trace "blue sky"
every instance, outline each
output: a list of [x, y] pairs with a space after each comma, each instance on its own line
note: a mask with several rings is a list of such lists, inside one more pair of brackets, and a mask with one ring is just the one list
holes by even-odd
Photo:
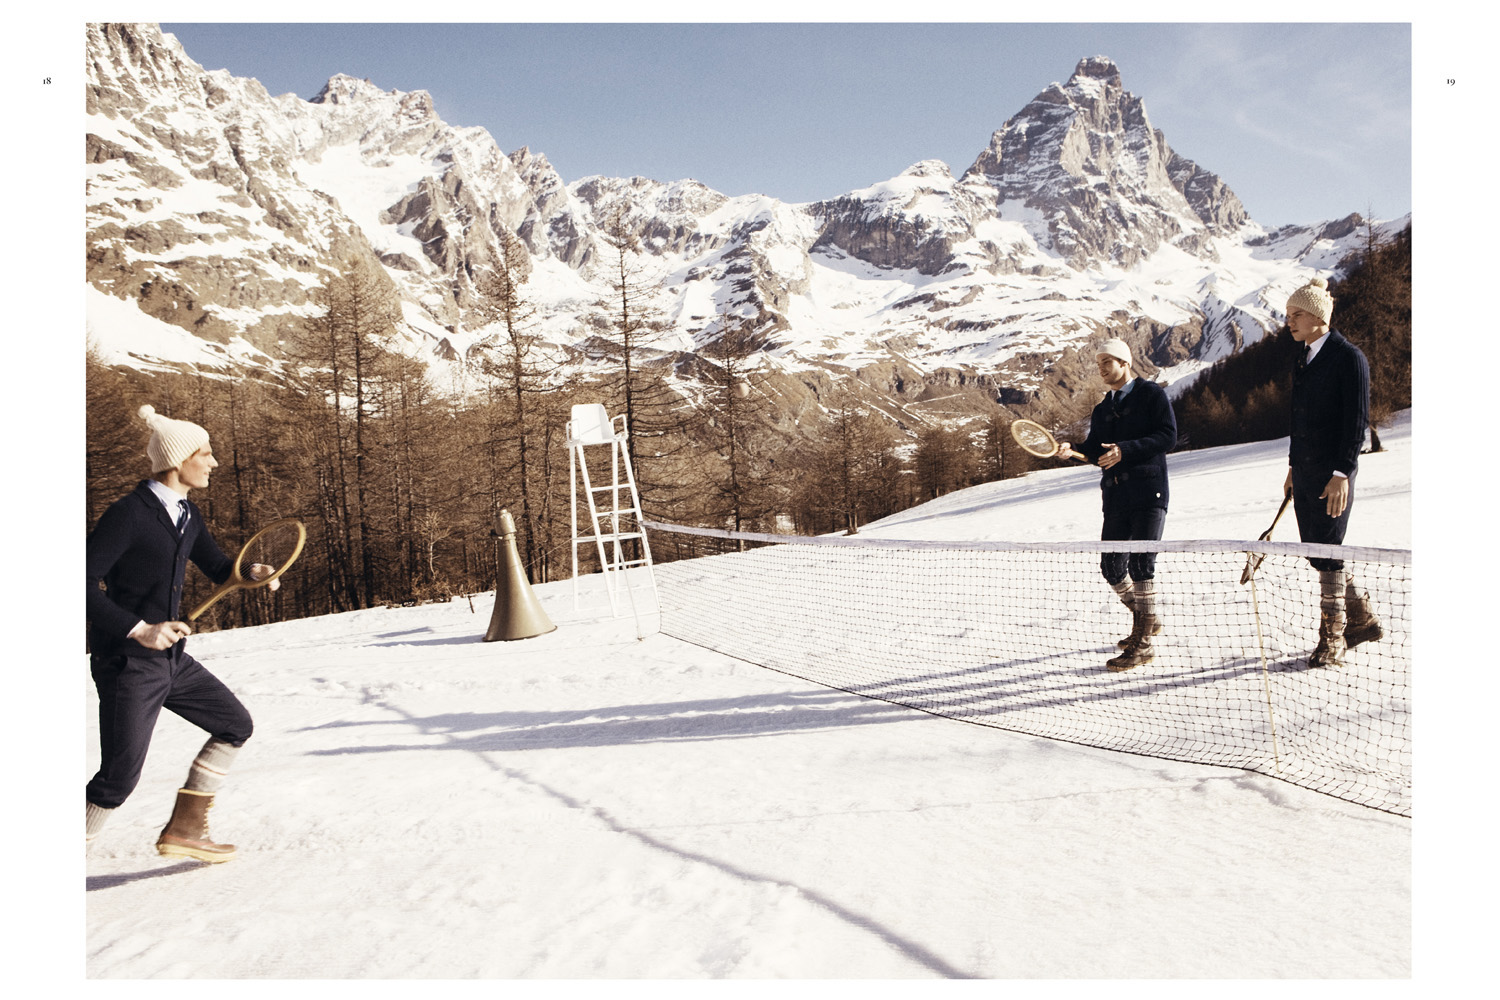
[[959, 175], [988, 144], [991, 134], [1051, 82], [1065, 82], [1081, 57], [1105, 54], [1119, 64], [1125, 89], [1144, 99], [1149, 117], [1176, 151], [1222, 177], [1261, 224], [1307, 223], [1371, 210], [1382, 219], [1412, 210], [1412, 33], [1409, 24], [891, 23], [629, 24], [162, 24], [200, 65], [258, 79], [273, 93], [311, 98], [335, 72], [367, 78], [384, 90], [428, 90], [439, 115], [452, 126], [484, 126], [507, 153], [523, 145], [546, 155], [567, 183], [594, 174], [673, 180], [690, 177], [731, 196], [758, 192], [792, 203], [828, 198], [889, 178], [921, 159], [941, 159]]

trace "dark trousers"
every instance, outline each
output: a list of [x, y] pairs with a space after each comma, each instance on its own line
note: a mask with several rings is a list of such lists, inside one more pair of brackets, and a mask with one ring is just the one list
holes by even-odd
[[91, 671], [99, 697], [100, 769], [85, 788], [87, 801], [104, 808], [115, 808], [124, 802], [138, 783], [160, 709], [165, 708], [209, 733], [213, 738], [239, 747], [253, 732], [251, 716], [236, 696], [217, 678], [186, 652], [174, 651], [166, 657], [123, 655], [91, 658]]
[[[1166, 514], [1166, 509], [1151, 507], [1105, 512], [1101, 540], [1159, 540], [1162, 536]], [[1104, 553], [1101, 558], [1101, 573], [1112, 586], [1123, 582], [1127, 572], [1133, 581], [1153, 580], [1156, 553]]]
[[[1293, 504], [1301, 541], [1324, 544], [1343, 544], [1353, 503], [1355, 473], [1349, 476], [1348, 501], [1342, 514], [1336, 518], [1329, 517], [1326, 511], [1326, 500], [1319, 498], [1332, 474], [1326, 466], [1292, 466]], [[1344, 565], [1342, 560], [1309, 557], [1308, 562], [1319, 571], [1341, 570]]]

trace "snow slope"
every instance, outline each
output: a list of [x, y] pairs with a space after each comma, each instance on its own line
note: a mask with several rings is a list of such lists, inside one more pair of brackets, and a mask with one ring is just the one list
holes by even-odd
[[[585, 578], [577, 608], [568, 582], [535, 588], [557, 631], [516, 642], [483, 643], [492, 595], [421, 607], [371, 610], [193, 637], [189, 648], [243, 697], [257, 723], [213, 814], [215, 835], [239, 844], [240, 858], [218, 867], [158, 858], [151, 846], [203, 734], [164, 715], [139, 790], [117, 813], [86, 861], [86, 976], [101, 979], [644, 979], [1201, 978], [1386, 979], [1412, 976], [1412, 821], [1317, 794], [1262, 775], [1101, 751], [949, 720], [819, 687], [650, 632], [640, 641], [630, 616], [612, 619], [596, 578]], [[861, 530], [886, 537], [1045, 540], [1097, 537], [1097, 472], [1069, 467], [957, 493]], [[1286, 441], [1175, 455], [1168, 537], [1255, 538], [1276, 512]], [[1363, 459], [1350, 544], [1406, 548], [1411, 540], [1411, 429], [1407, 418], [1383, 436], [1389, 451]], [[98, 762], [94, 696], [79, 658], [89, 745], [84, 779]]]

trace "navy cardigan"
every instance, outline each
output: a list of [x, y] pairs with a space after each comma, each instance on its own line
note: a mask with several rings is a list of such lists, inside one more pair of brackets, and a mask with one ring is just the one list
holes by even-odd
[[150, 624], [179, 619], [187, 560], [193, 561], [216, 585], [229, 577], [234, 564], [209, 534], [197, 506], [188, 501], [189, 519], [181, 535], [164, 506], [144, 480], [136, 489], [111, 505], [100, 518], [86, 541], [87, 587], [90, 651], [95, 657], [126, 653], [139, 656], [167, 657], [172, 650], [149, 650], [126, 635], [140, 620]]
[[1289, 461], [1295, 467], [1310, 469], [1325, 478], [1336, 471], [1350, 476], [1356, 470], [1368, 423], [1369, 376], [1366, 358], [1358, 348], [1336, 331], [1332, 331], [1310, 365], [1297, 364], [1292, 381], [1291, 430]]
[[1110, 469], [1103, 470], [1101, 478], [1102, 504], [1105, 513], [1156, 507], [1168, 509], [1169, 494], [1166, 455], [1177, 444], [1177, 427], [1173, 408], [1161, 386], [1137, 377], [1131, 390], [1119, 405], [1111, 404], [1108, 396], [1092, 410], [1089, 433], [1085, 441], [1073, 448], [1094, 464], [1102, 454], [1106, 443], [1119, 445], [1122, 460]]

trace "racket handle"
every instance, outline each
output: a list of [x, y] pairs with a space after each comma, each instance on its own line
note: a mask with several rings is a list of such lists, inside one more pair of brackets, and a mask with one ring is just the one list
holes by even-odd
[[1273, 531], [1290, 503], [1292, 499], [1292, 491], [1287, 491], [1275, 517], [1271, 525], [1260, 540], [1269, 540]]
[[232, 577], [230, 579], [219, 585], [203, 603], [188, 615], [187, 620], [193, 622], [221, 598], [241, 585]]

